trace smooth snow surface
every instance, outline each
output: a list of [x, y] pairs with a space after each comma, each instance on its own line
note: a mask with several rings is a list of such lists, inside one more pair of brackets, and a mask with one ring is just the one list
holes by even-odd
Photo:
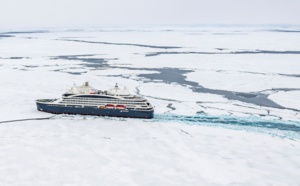
[[286, 92], [282, 91], [284, 92], [279, 92], [271, 95], [269, 98], [279, 103], [284, 106], [297, 109], [300, 110], [300, 101], [299, 99], [300, 95], [300, 91], [290, 91]]
[[[51, 29], [44, 32], [36, 32], [28, 30], [7, 30], [0, 34], [13, 37], [0, 37], [0, 96], [1, 100], [0, 113], [0, 185], [164, 185], [300, 185], [300, 62], [300, 32], [276, 32], [282, 27], [213, 27], [203, 26], [177, 27], [135, 27], [67, 29]], [[155, 106], [155, 116], [152, 120], [86, 116], [54, 115], [37, 111], [34, 100], [45, 98], [58, 98], [74, 84], [79, 85], [87, 80], [95, 89], [110, 90], [117, 82], [120, 88], [127, 87], [130, 93], [143, 96]], [[18, 121], [8, 123], [4, 121], [52, 117], [51, 119]], [[300, 30], [295, 27], [285, 29]]]

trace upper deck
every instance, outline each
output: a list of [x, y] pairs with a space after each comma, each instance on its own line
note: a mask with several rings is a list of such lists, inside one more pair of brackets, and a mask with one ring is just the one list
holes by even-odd
[[63, 99], [73, 99], [80, 98], [99, 99], [116, 99], [121, 100], [140, 101], [145, 101], [145, 99], [139, 96], [129, 94], [128, 90], [126, 88], [122, 89], [119, 88], [117, 84], [116, 84], [114, 88], [107, 91], [98, 90], [90, 86], [89, 86], [88, 82], [85, 82], [85, 84], [81, 86], [77, 86], [75, 85], [72, 87], [64, 94], [62, 96]]

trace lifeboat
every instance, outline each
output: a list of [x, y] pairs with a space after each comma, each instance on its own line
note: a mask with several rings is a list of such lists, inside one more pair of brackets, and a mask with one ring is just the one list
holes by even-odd
[[104, 106], [108, 109], [112, 109], [116, 107], [112, 104], [106, 104], [106, 106]]
[[117, 105], [116, 108], [119, 109], [126, 109], [126, 106], [124, 105]]
[[106, 106], [101, 106], [103, 105], [99, 106], [99, 109], [104, 109], [105, 107]]

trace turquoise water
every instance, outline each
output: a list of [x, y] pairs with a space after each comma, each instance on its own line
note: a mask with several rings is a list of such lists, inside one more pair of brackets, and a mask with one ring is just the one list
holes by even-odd
[[155, 122], [175, 122], [182, 123], [190, 125], [215, 126], [238, 130], [242, 130], [258, 132], [267, 133], [276, 136], [287, 138], [300, 138], [300, 122], [293, 121], [275, 120], [267, 120], [256, 117], [243, 117], [223, 116], [219, 116], [197, 115], [191, 116], [168, 114], [156, 114], [152, 121]]

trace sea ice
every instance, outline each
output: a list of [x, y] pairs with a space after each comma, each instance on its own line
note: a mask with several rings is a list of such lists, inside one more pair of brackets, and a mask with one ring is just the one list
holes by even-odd
[[[34, 100], [44, 98], [59, 98], [70, 86], [88, 81], [94, 87], [105, 91], [118, 83], [121, 87], [126, 86], [130, 93], [143, 96], [155, 106], [156, 117], [152, 120], [82, 116], [59, 115], [47, 120], [0, 123], [0, 185], [170, 185], [299, 185], [300, 149], [299, 133], [300, 109], [299, 83], [300, 38], [298, 33], [276, 32], [274, 27], [247, 28], [241, 27], [173, 27], [169, 28], [161, 27], [118, 28], [106, 27], [102, 28], [64, 29], [51, 29], [46, 32], [32, 33], [5, 33], [15, 37], [1, 37], [0, 54], [1, 99], [0, 122], [5, 121], [32, 118], [46, 118], [54, 115], [37, 111]], [[278, 106], [262, 106], [250, 101], [246, 102], [241, 99], [231, 99], [221, 94], [196, 91], [200, 87], [209, 88], [213, 90], [223, 90], [243, 96], [262, 94]], [[287, 126], [282, 129], [270, 126], [258, 126], [244, 125], [239, 118], [248, 121], [265, 120]], [[211, 117], [211, 122], [201, 122], [192, 118]], [[233, 118], [232, 123], [224, 124], [227, 117]], [[172, 72], [172, 77], [165, 77], [163, 73]], [[159, 79], [149, 78], [160, 73]]]

